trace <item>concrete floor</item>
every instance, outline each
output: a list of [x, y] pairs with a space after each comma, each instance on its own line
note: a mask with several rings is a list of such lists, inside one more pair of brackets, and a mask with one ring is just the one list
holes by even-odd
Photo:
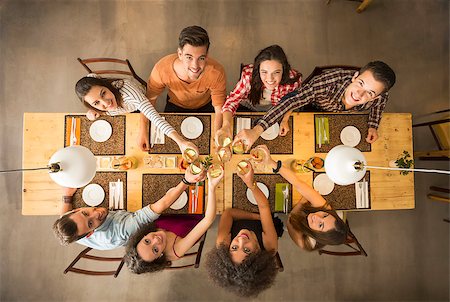
[[[232, 89], [238, 77], [239, 62], [251, 62], [259, 49], [278, 42], [284, 48], [293, 66], [307, 76], [316, 65], [339, 64], [362, 65], [372, 59], [380, 59], [390, 64], [396, 71], [398, 80], [387, 108], [387, 112], [412, 112], [414, 116], [449, 107], [449, 0], [375, 0], [363, 14], [355, 14], [356, 1], [334, 0], [327, 6], [325, 0], [240, 1], [236, 0], [120, 1], [40, 1], [2, 0], [0, 4], [1, 49], [0, 104], [0, 169], [21, 168], [22, 117], [24, 112], [79, 112], [83, 110], [74, 93], [74, 84], [85, 72], [75, 58], [109, 56], [130, 59], [138, 74], [146, 79], [156, 61], [163, 56], [176, 50], [178, 32], [185, 26], [199, 24], [207, 29], [213, 42], [209, 54], [224, 64], [228, 77], [228, 92]], [[258, 300], [269, 301], [398, 301], [402, 300], [449, 301], [449, 225], [441, 220], [449, 215], [448, 204], [429, 201], [426, 196], [429, 185], [448, 185], [448, 176], [415, 174], [416, 209], [412, 210], [349, 213], [352, 228], [368, 252], [369, 257], [341, 257], [323, 256], [298, 250], [287, 236], [281, 239], [280, 251], [285, 267], [272, 288], [261, 294]], [[0, 206], [0, 301], [221, 301], [236, 300], [234, 296], [208, 282], [204, 268], [136, 277], [124, 269], [118, 278], [63, 275], [62, 271], [82, 248], [78, 245], [60, 247], [50, 231], [55, 216], [35, 217], [21, 216], [21, 174], [0, 175], [0, 190], [4, 196]], [[414, 132], [415, 149], [430, 147], [433, 141], [427, 132]], [[417, 166], [448, 168], [448, 163], [417, 162]], [[217, 228], [216, 224], [208, 233], [206, 251], [212, 246]]]

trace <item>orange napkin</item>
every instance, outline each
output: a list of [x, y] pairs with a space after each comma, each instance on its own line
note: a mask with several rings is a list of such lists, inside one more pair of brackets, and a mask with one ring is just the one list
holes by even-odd
[[81, 122], [80, 118], [69, 118], [67, 119], [66, 130], [66, 146], [70, 146], [70, 139], [71, 131], [72, 119], [75, 119], [76, 121], [76, 127], [75, 134], [77, 141], [75, 145], [80, 145], [80, 140], [81, 126]]
[[[198, 195], [197, 208], [195, 212], [193, 210], [193, 206], [195, 191], [195, 185], [191, 186], [189, 186], [189, 213], [192, 214], [203, 214], [204, 208], [204, 183], [198, 185]], [[194, 194], [192, 193], [194, 190]]]

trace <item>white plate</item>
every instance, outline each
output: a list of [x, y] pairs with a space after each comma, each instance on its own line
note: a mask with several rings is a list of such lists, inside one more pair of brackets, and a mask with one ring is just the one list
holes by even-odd
[[280, 127], [278, 123], [275, 123], [270, 127], [265, 130], [261, 135], [262, 138], [267, 141], [275, 139], [278, 135], [279, 133]]
[[[169, 207], [174, 210], [179, 210], [183, 208], [186, 204], [188, 200], [188, 196], [186, 192], [182, 192], [182, 193], [179, 197], [179, 198]], [[175, 189], [176, 188], [171, 188], [171, 189], [166, 192], [169, 192]]]
[[[266, 185], [260, 182], [257, 182], [257, 185], [266, 197], [267, 199], [269, 196], [269, 190]], [[248, 199], [252, 204], [257, 205], [257, 201], [256, 201], [252, 192], [248, 187], [246, 194]]]
[[90, 127], [89, 132], [92, 139], [97, 142], [104, 142], [108, 140], [111, 136], [112, 132], [112, 128], [109, 122], [108, 122], [104, 120], [96, 120]]
[[96, 184], [88, 184], [83, 190], [82, 194], [82, 198], [86, 204], [93, 207], [97, 206], [103, 202], [105, 195], [105, 193], [103, 189], [100, 185]]
[[347, 126], [341, 131], [340, 138], [343, 144], [352, 147], [354, 147], [359, 144], [359, 143], [361, 139], [361, 134], [359, 130], [356, 127], [352, 126]]
[[335, 185], [333, 181], [331, 181], [329, 177], [324, 173], [319, 175], [314, 179], [313, 185], [315, 190], [319, 192], [319, 194], [323, 195], [327, 195], [331, 193], [333, 190]]
[[184, 119], [181, 125], [181, 131], [184, 136], [188, 139], [195, 139], [199, 137], [202, 134], [203, 130], [203, 125], [201, 121], [201, 120], [196, 117], [189, 117], [185, 119]]

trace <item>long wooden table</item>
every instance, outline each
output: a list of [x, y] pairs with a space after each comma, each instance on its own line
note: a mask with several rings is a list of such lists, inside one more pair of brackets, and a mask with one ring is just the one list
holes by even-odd
[[[64, 146], [64, 120], [66, 113], [24, 113], [23, 162], [23, 168], [44, 167], [53, 153]], [[379, 138], [372, 146], [372, 151], [364, 153], [369, 164], [376, 166], [387, 166], [389, 161], [395, 158], [405, 150], [412, 154], [412, 129], [411, 114], [393, 113], [385, 113], [378, 131]], [[410, 209], [414, 208], [414, 180], [413, 173], [403, 177], [396, 171], [371, 170], [371, 210], [380, 210]], [[23, 172], [22, 215], [58, 215], [61, 202], [61, 188], [52, 181], [45, 170]], [[166, 174], [184, 174], [178, 168], [170, 169], [160, 169], [150, 168], [143, 165], [143, 157], [148, 154], [140, 150], [136, 143], [139, 126], [139, 114], [126, 114], [126, 123], [125, 154], [136, 158], [139, 163], [138, 169], [127, 170], [127, 209], [132, 212], [142, 208], [142, 175], [147, 173]], [[294, 150], [292, 155], [273, 155], [274, 159], [283, 161], [286, 166], [294, 159], [307, 159], [315, 154], [314, 149], [314, 113], [293, 113], [294, 125], [290, 131], [294, 131]], [[222, 213], [224, 209], [232, 206], [232, 175], [239, 161], [250, 156], [249, 155], [233, 155], [231, 161], [225, 164], [225, 173], [223, 185], [219, 185], [217, 192], [217, 214]], [[302, 180], [312, 184], [312, 173], [298, 174]], [[298, 198], [298, 193], [294, 190], [293, 197], [295, 202]], [[214, 154], [214, 144], [211, 140], [211, 154]], [[215, 120], [213, 113], [211, 121]], [[174, 154], [180, 158], [181, 154]]]

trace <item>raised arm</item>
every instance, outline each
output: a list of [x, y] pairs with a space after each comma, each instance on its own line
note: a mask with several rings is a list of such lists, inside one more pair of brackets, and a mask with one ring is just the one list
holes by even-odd
[[273, 222], [272, 215], [269, 203], [263, 192], [259, 188], [254, 180], [254, 174], [253, 169], [250, 165], [250, 170], [247, 174], [243, 175], [238, 174], [247, 186], [252, 192], [257, 202], [261, 222], [263, 231], [262, 237], [265, 249], [272, 252], [276, 253], [278, 246], [278, 239], [275, 227]]
[[165, 210], [171, 206], [179, 197], [182, 193], [184, 191], [187, 189], [188, 185], [187, 183], [195, 183], [204, 179], [205, 175], [202, 173], [197, 175], [193, 175], [190, 170], [191, 169], [186, 169], [184, 179], [186, 182], [182, 181], [172, 190], [168, 191], [161, 199], [154, 203], [149, 205], [152, 211], [157, 214], [161, 214]]
[[[316, 191], [312, 187], [306, 183], [297, 178], [294, 172], [285, 166], [281, 166], [279, 172], [288, 182], [292, 184], [297, 191], [302, 194], [303, 197], [310, 202], [313, 207], [321, 207], [326, 204], [326, 200]], [[264, 151], [264, 164], [265, 164], [273, 169], [277, 167], [277, 163], [271, 158], [270, 153], [266, 145], [261, 145], [256, 147]]]
[[214, 221], [216, 216], [216, 188], [222, 179], [224, 174], [222, 170], [222, 175], [216, 178], [212, 178], [208, 171], [208, 196], [206, 209], [204, 218], [184, 237], [175, 242], [174, 249], [177, 255], [181, 256], [185, 254], [203, 235], [208, 229]]
[[62, 190], [63, 195], [62, 198], [62, 202], [60, 210], [60, 215], [62, 215], [72, 210], [73, 209], [73, 205], [72, 203], [73, 199], [73, 195], [74, 195], [77, 189], [75, 188], [71, 188], [63, 187]]

